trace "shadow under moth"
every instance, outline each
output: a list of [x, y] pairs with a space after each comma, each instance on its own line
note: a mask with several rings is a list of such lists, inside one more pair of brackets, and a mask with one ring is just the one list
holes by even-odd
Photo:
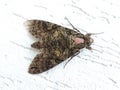
[[30, 46], [37, 49], [40, 49], [41, 51], [40, 53], [36, 55], [29, 67], [29, 68], [28, 72], [32, 74], [42, 73], [43, 72], [48, 70], [62, 62], [68, 58], [71, 58], [78, 54], [80, 51], [80, 49], [84, 48], [91, 49], [90, 45], [93, 43], [93, 39], [89, 36], [91, 36], [91, 33], [89, 33], [85, 35], [83, 34], [78, 30], [68, 21], [70, 25], [74, 28], [72, 29], [70, 29], [53, 23], [41, 20], [29, 20], [24, 23], [26, 24], [28, 29], [32, 35], [36, 37], [39, 40], [37, 41]]

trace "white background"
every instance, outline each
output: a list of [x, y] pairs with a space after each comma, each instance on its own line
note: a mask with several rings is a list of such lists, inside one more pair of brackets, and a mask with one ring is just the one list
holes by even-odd
[[[0, 0], [0, 90], [120, 90], [120, 0]], [[30, 46], [35, 40], [29, 33], [24, 26], [24, 22], [28, 19], [37, 19], [49, 21], [63, 26], [71, 28], [68, 22], [64, 18], [66, 17], [70, 20], [72, 24], [82, 32], [85, 34], [87, 33], [82, 30], [93, 33], [97, 33], [104, 32], [103, 34], [96, 35], [91, 37], [94, 39], [94, 43], [92, 45], [93, 50], [92, 51], [85, 49], [81, 50], [81, 53], [70, 61], [64, 69], [64, 65], [66, 61], [62, 63], [50, 70], [41, 74], [32, 75], [28, 73], [28, 67], [34, 57], [39, 51], [32, 48]]]

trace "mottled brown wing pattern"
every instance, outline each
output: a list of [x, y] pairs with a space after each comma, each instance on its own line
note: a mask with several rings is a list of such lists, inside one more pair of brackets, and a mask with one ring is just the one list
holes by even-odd
[[42, 53], [37, 55], [36, 56], [32, 62], [29, 67], [29, 71], [28, 72], [32, 74], [42, 73], [43, 72], [55, 66], [61, 62], [62, 61], [56, 60], [58, 59], [54, 59], [51, 57], [45, 56], [45, 52], [44, 54]]
[[[41, 53], [37, 55], [36, 56], [33, 60], [29, 67], [29, 73], [35, 74], [37, 73], [41, 73], [48, 70], [53, 67], [64, 61], [66, 59], [72, 56], [76, 53], [80, 51], [79, 50], [87, 46], [87, 42], [90, 41], [88, 35], [86, 38], [86, 36], [71, 29], [66, 28], [56, 24], [54, 24], [50, 22], [39, 20], [28, 20], [26, 23], [28, 27], [28, 29], [32, 35], [39, 39], [40, 40], [36, 42], [31, 45], [31, 47], [38, 49], [41, 49]], [[88, 37], [88, 41], [87, 39]], [[89, 42], [88, 44], [90, 44]]]

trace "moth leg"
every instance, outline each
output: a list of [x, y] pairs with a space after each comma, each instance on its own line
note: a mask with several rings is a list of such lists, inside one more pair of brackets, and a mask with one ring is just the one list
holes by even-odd
[[77, 52], [71, 56], [67, 62], [65, 63], [64, 67], [65, 69], [65, 67], [68, 63], [69, 62], [70, 62], [73, 57], [77, 56], [80, 52], [79, 50], [78, 52]]
[[38, 41], [36, 43], [35, 41], [32, 45], [31, 43], [31, 47], [38, 49], [45, 47], [44, 46], [42, 42]]
[[[34, 59], [30, 65], [29, 68], [28, 72], [32, 74], [36, 74], [41, 73], [50, 69], [58, 64], [55, 59], [53, 59], [49, 57], [48, 58], [46, 54], [44, 57], [44, 54], [38, 54]], [[59, 61], [59, 63], [60, 63], [60, 62]]]
[[91, 50], [93, 49], [89, 46], [85, 47], [89, 50]]

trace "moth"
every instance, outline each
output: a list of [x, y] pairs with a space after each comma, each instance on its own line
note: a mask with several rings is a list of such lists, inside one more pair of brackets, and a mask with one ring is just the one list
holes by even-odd
[[30, 46], [33, 48], [40, 49], [41, 52], [35, 56], [35, 57], [29, 67], [29, 68], [28, 72], [32, 74], [36, 74], [44, 72], [52, 68], [62, 62], [68, 58], [72, 57], [76, 55], [80, 52], [80, 49], [84, 48], [91, 49], [90, 45], [93, 43], [93, 39], [91, 37], [91, 33], [89, 33], [85, 35], [83, 34], [78, 30], [69, 22], [73, 28], [74, 29], [71, 29], [64, 27], [60, 25], [54, 24], [54, 23], [42, 20], [28, 20], [24, 23], [26, 24], [29, 31], [34, 37], [38, 39], [39, 40], [35, 42]]

